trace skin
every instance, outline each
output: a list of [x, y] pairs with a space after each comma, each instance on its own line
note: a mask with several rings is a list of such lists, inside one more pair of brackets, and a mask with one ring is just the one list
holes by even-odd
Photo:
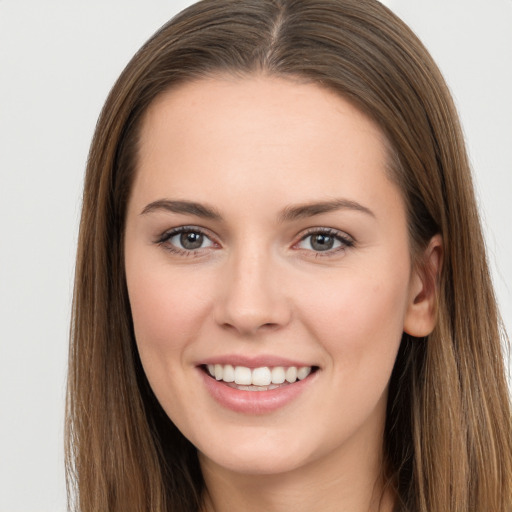
[[[404, 205], [399, 188], [388, 178], [386, 143], [378, 127], [350, 103], [319, 86], [263, 76], [242, 78], [220, 77], [200, 80], [162, 94], [148, 109], [142, 124], [137, 174], [128, 207], [125, 240], [127, 282], [138, 349], [148, 380], [167, 414], [197, 448], [208, 491], [204, 509], [218, 511], [347, 511], [392, 510], [393, 497], [382, 493], [380, 474], [388, 383], [403, 331], [421, 337], [434, 328], [433, 298], [412, 266]], [[278, 410], [263, 414], [244, 414], [220, 406], [206, 390], [199, 362], [226, 355], [291, 357], [319, 369], [300, 395]], [[184, 225], [205, 232], [204, 244], [195, 251], [180, 248], [180, 236], [164, 239], [167, 232]], [[192, 201], [213, 209], [219, 217], [207, 218], [195, 212], [175, 212], [153, 205], [160, 200]], [[342, 199], [350, 204], [325, 212], [283, 219], [283, 212], [299, 205], [329, 202]], [[320, 251], [311, 245], [311, 233], [326, 228], [335, 230], [336, 241], [332, 250]], [[439, 264], [440, 242], [433, 239], [425, 256], [435, 266]]]

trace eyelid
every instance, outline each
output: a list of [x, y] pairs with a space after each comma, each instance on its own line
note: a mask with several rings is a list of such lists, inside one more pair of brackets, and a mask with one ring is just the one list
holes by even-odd
[[[215, 236], [209, 230], [197, 225], [182, 225], [166, 230], [153, 242], [162, 246], [171, 253], [188, 256], [195, 255], [199, 255], [212, 248], [219, 248], [220, 245]], [[312, 227], [300, 233], [293, 244], [291, 249], [313, 253], [315, 257], [332, 256], [349, 248], [354, 246], [355, 240], [352, 236], [343, 231], [334, 228], [326, 227]], [[195, 249], [189, 249], [181, 248], [168, 242], [175, 236], [185, 232], [195, 232], [201, 234], [210, 241], [212, 245]], [[322, 234], [332, 237], [342, 244], [339, 247], [328, 249], [324, 251], [316, 251], [312, 249], [301, 248], [297, 246], [311, 235]]]
[[[188, 256], [192, 255], [196, 255], [215, 246], [219, 247], [220, 245], [210, 231], [197, 225], [185, 225], [172, 228], [165, 231], [155, 240], [155, 243], [162, 246], [171, 253]], [[211, 246], [194, 249], [189, 249], [181, 248], [169, 242], [173, 237], [185, 232], [193, 232], [201, 234], [211, 242]]]
[[[345, 232], [337, 229], [326, 227], [313, 227], [306, 230], [298, 235], [297, 239], [292, 248], [309, 252], [314, 253], [315, 257], [332, 256], [349, 248], [355, 246], [355, 240], [352, 236]], [[315, 235], [316, 234], [322, 234], [330, 236], [341, 242], [341, 246], [333, 249], [328, 249], [324, 251], [315, 251], [312, 249], [305, 249], [297, 247], [299, 244], [310, 236]]]
[[182, 225], [172, 228], [168, 229], [161, 233], [158, 237], [157, 242], [159, 242], [167, 240], [173, 236], [185, 232], [197, 232], [211, 239], [211, 234], [206, 229], [196, 225]]

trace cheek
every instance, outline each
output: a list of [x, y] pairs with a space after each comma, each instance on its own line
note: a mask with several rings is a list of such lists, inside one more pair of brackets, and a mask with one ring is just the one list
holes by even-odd
[[332, 279], [316, 292], [305, 295], [302, 311], [307, 312], [306, 324], [331, 356], [333, 365], [343, 369], [343, 374], [364, 369], [367, 374], [370, 367], [388, 372], [392, 368], [402, 335], [406, 305], [408, 276], [398, 274], [404, 274], [391, 270], [374, 274], [354, 271], [337, 279]]
[[137, 345], [142, 359], [146, 356], [153, 355], [158, 357], [169, 356], [175, 351], [181, 351], [196, 335], [202, 324], [202, 320], [208, 313], [208, 307], [205, 298], [205, 284], [184, 272], [170, 272], [168, 268], [163, 269], [156, 266], [151, 269], [148, 265], [131, 267], [127, 266], [127, 283]]

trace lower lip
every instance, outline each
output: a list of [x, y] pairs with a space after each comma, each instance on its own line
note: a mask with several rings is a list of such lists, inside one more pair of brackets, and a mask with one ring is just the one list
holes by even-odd
[[274, 389], [265, 391], [253, 391], [239, 390], [226, 385], [226, 384], [213, 378], [206, 374], [206, 372], [199, 368], [204, 383], [207, 389], [214, 399], [222, 406], [235, 412], [254, 415], [270, 413], [283, 407], [293, 401], [309, 387], [315, 379], [317, 372], [311, 373], [308, 377], [303, 380]]

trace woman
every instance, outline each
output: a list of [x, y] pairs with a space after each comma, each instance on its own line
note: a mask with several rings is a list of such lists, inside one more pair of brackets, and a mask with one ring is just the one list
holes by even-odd
[[187, 9], [160, 30], [133, 58], [112, 90], [100, 118], [92, 145], [86, 178], [77, 267], [68, 398], [68, 453], [70, 485], [76, 485], [78, 510], [308, 510], [507, 511], [512, 507], [511, 421], [500, 338], [500, 324], [487, 267], [468, 163], [455, 109], [441, 75], [423, 46], [403, 23], [378, 2], [349, 0], [265, 1], [206, 0]]

